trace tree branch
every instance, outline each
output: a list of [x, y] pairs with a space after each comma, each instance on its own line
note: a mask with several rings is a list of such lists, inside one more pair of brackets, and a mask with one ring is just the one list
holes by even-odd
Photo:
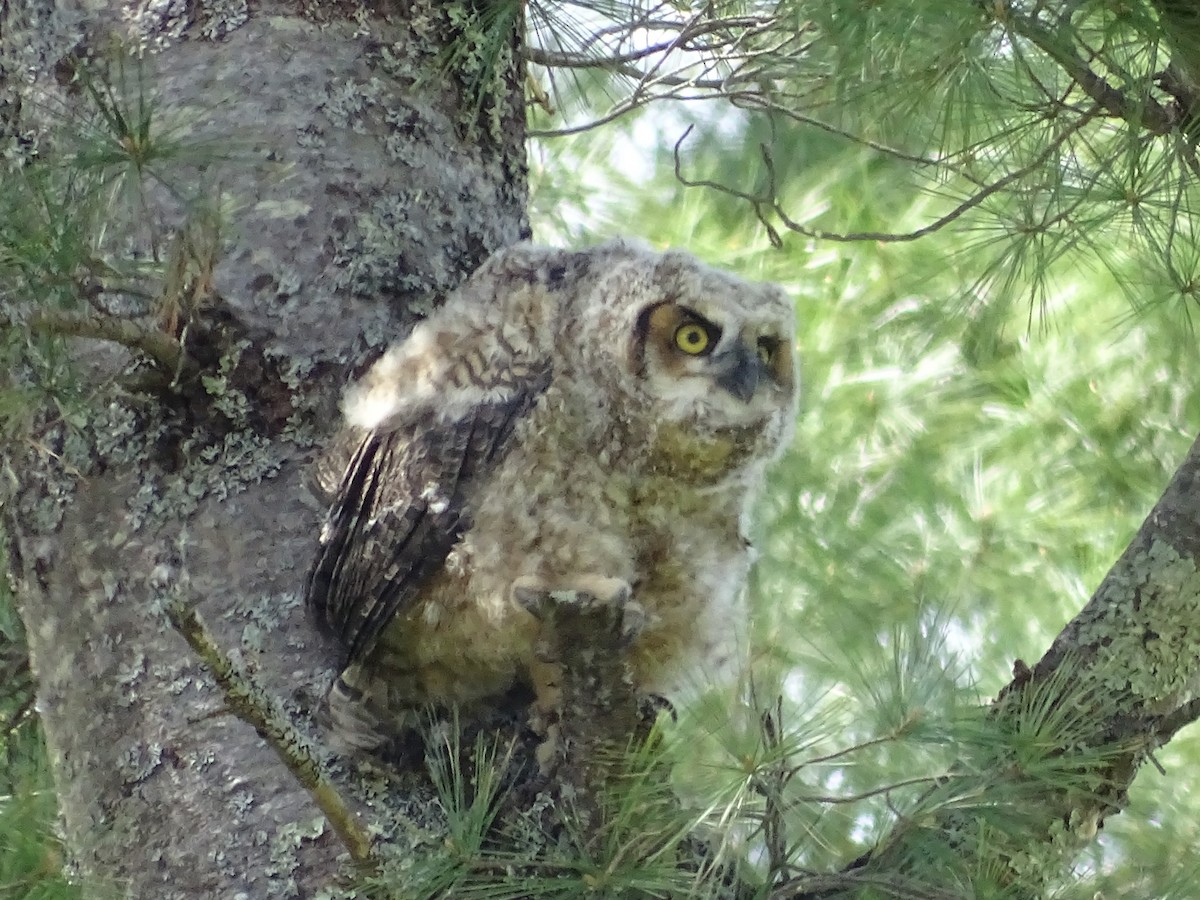
[[377, 868], [370, 837], [358, 823], [355, 815], [333, 786], [312, 744], [271, 701], [271, 697], [254, 683], [252, 677], [219, 647], [194, 610], [176, 597], [167, 607], [167, 614], [173, 626], [208, 667], [233, 713], [251, 726], [272, 748], [286, 767], [308, 792], [356, 863], [371, 869]]
[[1152, 4], [1158, 12], [1164, 36], [1173, 50], [1172, 61], [1178, 86], [1175, 96], [1184, 108], [1184, 115], [1193, 120], [1200, 111], [1196, 107], [1200, 90], [1200, 10], [1192, 0], [1153, 0]]
[[[945, 784], [954, 791], [956, 781], [976, 779], [980, 803], [941, 802], [932, 790], [877, 848], [836, 875], [798, 878], [786, 883], [775, 896], [797, 899], [835, 896], [856, 879], [878, 879], [892, 890], [898, 878], [945, 887], [954, 876], [946, 862], [957, 858], [968, 871], [986, 864], [996, 881], [1023, 896], [1041, 896], [1039, 880], [1057, 875], [1063, 859], [1091, 840], [1106, 817], [1122, 809], [1128, 789], [1141, 765], [1180, 728], [1200, 718], [1200, 699], [1192, 695], [1200, 669], [1200, 637], [1194, 624], [1200, 620], [1200, 512], [1193, 499], [1200, 494], [1200, 438], [1127, 549], [1106, 576], [1085, 608], [1064, 629], [1033, 669], [1017, 662], [1013, 679], [1000, 693], [988, 713], [998, 735], [1035, 735], [1041, 758], [1007, 749], [949, 775]], [[1006, 839], [1000, 829], [988, 827], [988, 819], [1007, 805], [1019, 808], [1023, 826], [1019, 838]], [[917, 896], [939, 896], [934, 889]]]
[[1008, 3], [1000, 7], [991, 2], [980, 2], [979, 6], [1013, 37], [1026, 39], [1049, 57], [1104, 110], [1113, 115], [1157, 135], [1167, 134], [1178, 124], [1177, 119], [1169, 110], [1147, 95], [1132, 98], [1114, 87], [1094, 71], [1055, 34], [1035, 20], [1023, 14]]
[[144, 353], [165, 370], [173, 373], [181, 371], [188, 365], [189, 359], [181, 344], [163, 331], [141, 325], [131, 320], [92, 314], [80, 314], [49, 310], [37, 310], [22, 321], [26, 326], [37, 331], [66, 336], [90, 338], [112, 342]]
[[1085, 114], [1058, 133], [1030, 163], [1005, 175], [964, 200], [932, 223], [909, 232], [833, 232], [807, 227], [790, 218], [779, 201], [777, 180], [773, 157], [767, 144], [760, 144], [760, 151], [767, 174], [767, 187], [759, 193], [744, 192], [710, 180], [691, 180], [683, 177], [680, 148], [692, 130], [691, 125], [676, 143], [674, 150], [675, 177], [686, 187], [708, 187], [749, 202], [765, 228], [773, 245], [779, 247], [781, 240], [777, 231], [768, 220], [768, 212], [772, 213], [790, 230], [812, 238], [837, 242], [910, 242], [939, 231], [988, 199], [1039, 169], [1053, 156], [1066, 141], [1095, 116], [1094, 110]]

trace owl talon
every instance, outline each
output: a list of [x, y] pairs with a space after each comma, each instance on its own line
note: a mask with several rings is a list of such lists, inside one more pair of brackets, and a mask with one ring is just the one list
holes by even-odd
[[644, 608], [632, 598], [632, 588], [627, 581], [603, 576], [584, 576], [571, 581], [571, 588], [552, 588], [539, 578], [524, 576], [514, 581], [511, 591], [513, 603], [532, 615], [545, 627], [553, 627], [562, 623], [564, 614], [572, 614], [573, 619], [582, 615], [590, 619], [604, 614], [608, 618], [611, 632], [619, 635], [621, 647], [627, 646], [635, 640], [645, 627], [647, 616]]
[[671, 723], [678, 722], [678, 715], [674, 705], [668, 698], [655, 694], [644, 694], [638, 700], [639, 714], [644, 725], [651, 728], [661, 718], [666, 717]]

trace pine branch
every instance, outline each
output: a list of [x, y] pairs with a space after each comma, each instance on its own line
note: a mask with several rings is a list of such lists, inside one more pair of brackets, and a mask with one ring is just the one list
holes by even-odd
[[[1173, 50], [1172, 62], [1182, 75], [1188, 87], [1189, 98], [1195, 103], [1200, 86], [1200, 10], [1193, 0], [1153, 0], [1153, 5], [1158, 12], [1164, 35]], [[1193, 117], [1200, 111], [1192, 104], [1187, 111]]]
[[793, 220], [785, 211], [778, 198], [779, 185], [771, 149], [766, 143], [760, 144], [760, 152], [767, 175], [767, 185], [760, 191], [752, 193], [739, 190], [712, 180], [690, 180], [683, 175], [680, 148], [693, 129], [690, 125], [676, 143], [674, 149], [674, 176], [686, 187], [707, 187], [748, 202], [767, 231], [771, 243], [778, 248], [783, 242], [770, 219], [772, 213], [789, 230], [816, 239], [842, 243], [863, 242], [911, 242], [930, 235], [953, 223], [988, 199], [1042, 168], [1068, 140], [1097, 114], [1094, 108], [1060, 131], [1032, 161], [983, 187], [930, 224], [907, 232], [876, 232], [872, 231], [843, 233], [811, 228]]
[[[183, 347], [177, 340], [160, 330], [144, 326], [130, 320], [88, 313], [80, 314], [49, 310], [38, 310], [22, 320], [32, 330], [64, 336], [90, 338], [112, 342], [144, 353], [166, 371], [176, 373], [187, 367], [189, 360]], [[12, 328], [12, 322], [3, 324]]]
[[1178, 123], [1179, 118], [1148, 95], [1132, 97], [1111, 85], [1072, 50], [1064, 39], [1008, 3], [999, 6], [991, 1], [977, 4], [1013, 37], [1026, 39], [1050, 58], [1106, 112], [1157, 135], [1168, 134]]
[[[710, 3], [689, 15], [662, 21], [630, 21], [612, 29], [599, 29], [577, 49], [568, 50], [527, 47], [524, 52], [527, 61], [546, 67], [550, 72], [561, 71], [595, 70], [617, 75], [633, 84], [609, 109], [579, 124], [556, 129], [529, 130], [531, 137], [556, 137], [577, 134], [597, 128], [659, 100], [730, 100], [736, 95], [752, 94], [782, 112], [790, 107], [786, 102], [772, 103], [765, 92], [773, 77], [764, 73], [762, 68], [802, 56], [809, 46], [802, 41], [808, 27], [773, 14], [719, 16]], [[638, 42], [634, 49], [622, 49], [633, 35], [662, 32], [670, 36], [650, 43]]]
[[[1189, 695], [1200, 670], [1193, 625], [1200, 615], [1200, 514], [1192, 500], [1200, 489], [1200, 443], [1198, 439], [1159, 501], [1084, 609], [1065, 627], [1036, 666], [1015, 665], [1013, 680], [1000, 692], [989, 713], [998, 734], [1037, 734], [1042, 759], [1019, 758], [1003, 748], [979, 766], [982, 803], [976, 808], [960, 803], [937, 804], [931, 790], [932, 807], [903, 819], [877, 847], [836, 875], [795, 878], [774, 895], [792, 900], [835, 896], [860, 879], [888, 886], [895, 896], [908, 896], [897, 885], [910, 881], [950, 888], [956, 878], [949, 862], [958, 859], [961, 873], [988, 868], [994, 881], [1017, 896], [1040, 896], [1045, 881], [1057, 875], [1071, 854], [1091, 839], [1107, 817], [1123, 809], [1127, 791], [1141, 766], [1180, 728], [1200, 718], [1200, 701]], [[1011, 836], [989, 826], [989, 816], [1007, 805], [1019, 808], [1023, 828]]]

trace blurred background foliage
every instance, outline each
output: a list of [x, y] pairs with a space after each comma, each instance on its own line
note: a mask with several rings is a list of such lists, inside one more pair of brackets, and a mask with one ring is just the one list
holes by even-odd
[[[766, 866], [761, 776], [782, 764], [795, 768], [785, 808], [794, 866], [837, 871], [905, 817], [934, 803], [966, 805], [987, 787], [987, 771], [933, 784], [974, 746], [993, 740], [977, 712], [1011, 677], [1014, 660], [1035, 661], [1088, 597], [1139, 526], [1200, 427], [1194, 306], [1199, 277], [1193, 141], [1178, 127], [1156, 132], [1153, 112], [1172, 108], [1158, 84], [1172, 50], [1161, 42], [1163, 4], [1125, 1], [946, 3], [942, 0], [668, 3], [530, 0], [531, 68], [533, 213], [537, 239], [567, 246], [633, 233], [659, 247], [683, 246], [716, 265], [784, 284], [797, 300], [804, 400], [795, 440], [772, 474], [758, 527], [752, 696], [740, 713], [701, 704], [683, 724], [696, 737], [680, 765], [680, 785], [718, 821], [730, 850]], [[1126, 812], [1112, 818], [1051, 893], [1068, 900], [1198, 897], [1200, 824], [1196, 779], [1200, 750], [1193, 728], [1186, 730], [1137, 777]], [[0, 589], [0, 897], [74, 897], [58, 872], [52, 796], [23, 672], [20, 631], [7, 594]], [[726, 24], [620, 66], [600, 64], [605, 57], [723, 17]], [[1079, 62], [1132, 103], [1106, 106], [1079, 88]], [[594, 37], [624, 20], [627, 41], [607, 44]], [[773, 709], [774, 734], [761, 728], [761, 710]], [[9, 177], [3, 196], [19, 200]]]
[[[831, 128], [799, 123], [786, 111], [758, 114], [669, 100], [595, 129], [533, 143], [537, 238], [575, 245], [631, 232], [659, 247], [684, 246], [716, 265], [784, 284], [797, 299], [803, 402], [795, 442], [771, 476], [758, 541], [762, 554], [755, 581], [755, 680], [760, 701], [781, 688], [786, 748], [800, 768], [789, 818], [799, 866], [833, 871], [865, 850], [930, 788], [908, 780], [941, 774], [981, 732], [975, 711], [1011, 679], [1015, 659], [1034, 663], [1088, 598], [1148, 513], [1200, 428], [1192, 279], [1196, 277], [1195, 190], [1187, 149], [1110, 114], [1097, 116], [1054, 59], [976, 4], [831, 2], [785, 4], [813, 35], [812, 48], [788, 75], [804, 81], [806, 112]], [[1187, 729], [1137, 777], [1126, 813], [1113, 817], [1053, 892], [1056, 897], [1196, 897], [1200, 744]], [[1075, 31], [1059, 38], [1096, 51], [1088, 62], [1134, 96], [1167, 61], [1149, 5], [1092, 2], [1054, 8]], [[697, 714], [695, 726], [712, 733], [707, 788], [743, 798], [752, 819], [763, 811], [745, 777], [775, 760], [750, 714], [725, 721], [719, 709]], [[877, 233], [876, 237], [842, 242], [790, 231], [770, 214], [781, 248], [748, 201], [712, 185], [755, 196], [769, 178], [766, 147], [778, 202], [792, 221], [812, 231]], [[538, 118], [542, 129], [569, 131], [597, 100], [593, 84], [558, 80], [557, 115]], [[919, 241], [888, 239], [924, 228], [1009, 173], [1028, 172]], [[1027, 13], [1035, 7], [996, 3], [995, 12]], [[856, 746], [830, 762], [802, 764]], [[895, 790], [842, 802], [891, 785]]]

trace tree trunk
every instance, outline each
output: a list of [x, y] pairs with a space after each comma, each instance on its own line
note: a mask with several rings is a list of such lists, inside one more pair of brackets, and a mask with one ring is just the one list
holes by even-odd
[[162, 260], [154, 328], [187, 349], [187, 369], [153, 398], [128, 390], [131, 353], [111, 343], [76, 341], [71, 351], [93, 393], [88, 421], [67, 423], [51, 407], [40, 411], [32, 439], [8, 453], [20, 484], [5, 497], [16, 591], [27, 632], [68, 844], [85, 882], [101, 894], [159, 897], [312, 896], [334, 876], [343, 850], [310, 797], [253, 729], [227, 711], [211, 677], [163, 615], [174, 601], [194, 606], [222, 645], [235, 651], [268, 692], [298, 706], [322, 695], [330, 657], [302, 615], [302, 583], [324, 512], [304, 486], [313, 448], [335, 424], [336, 399], [348, 373], [497, 249], [527, 236], [522, 71], [512, 59], [517, 33], [501, 35], [492, 68], [466, 72], [448, 47], [489, 37], [460, 33], [471, 4], [420, 0], [373, 8], [329, 4], [99, 3], [65, 13], [37, 0], [15, 0], [2, 13], [7, 125], [47, 161], [67, 152], [80, 131], [104, 132], [90, 86], [108, 82], [133, 111], [141, 91], [153, 99], [150, 133], [179, 150], [150, 161], [131, 202], [112, 200], [102, 255]]

